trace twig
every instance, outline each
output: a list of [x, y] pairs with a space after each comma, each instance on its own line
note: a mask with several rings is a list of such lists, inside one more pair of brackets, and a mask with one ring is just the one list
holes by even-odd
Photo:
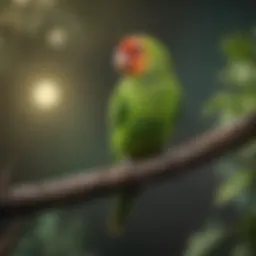
[[101, 168], [84, 171], [80, 174], [60, 179], [42, 181], [37, 183], [19, 185], [14, 187], [7, 196], [0, 201], [0, 211], [7, 217], [20, 216], [32, 213], [37, 210], [54, 207], [62, 206], [80, 201], [85, 202], [98, 197], [102, 197], [117, 192], [122, 188], [130, 185], [155, 182], [162, 179], [178, 177], [187, 173], [191, 172], [193, 168], [201, 165], [206, 164], [222, 155], [235, 149], [244, 144], [250, 140], [254, 140], [256, 136], [256, 113], [254, 112], [249, 115], [239, 120], [231, 125], [213, 130], [196, 137], [191, 141], [164, 154], [148, 160], [136, 163], [132, 166], [119, 165], [110, 167]]

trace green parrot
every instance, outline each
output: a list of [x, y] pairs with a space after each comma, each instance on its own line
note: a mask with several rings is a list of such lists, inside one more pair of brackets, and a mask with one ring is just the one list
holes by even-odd
[[[158, 39], [146, 34], [137, 34], [127, 36], [121, 39], [114, 52], [113, 63], [116, 71], [120, 74], [120, 78], [114, 89], [109, 101], [107, 120], [110, 136], [110, 148], [115, 161], [119, 161], [128, 159], [131, 164], [137, 161], [142, 160], [162, 152], [172, 134], [175, 127], [181, 104], [183, 92], [175, 72], [171, 58], [167, 48]], [[122, 191], [118, 196], [117, 201], [108, 221], [108, 228], [111, 235], [120, 235], [123, 230], [125, 222], [132, 208], [134, 201], [141, 191], [141, 187], [135, 186], [129, 186]]]

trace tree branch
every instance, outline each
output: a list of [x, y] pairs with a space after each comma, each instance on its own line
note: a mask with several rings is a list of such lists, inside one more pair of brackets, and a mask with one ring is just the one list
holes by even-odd
[[136, 163], [131, 166], [119, 165], [94, 169], [90, 171], [84, 171], [80, 174], [60, 179], [42, 181], [37, 183], [29, 184], [23, 184], [15, 187], [10, 190], [8, 195], [0, 200], [0, 210], [2, 216], [9, 217], [25, 215], [41, 209], [62, 206], [80, 201], [85, 202], [98, 197], [102, 197], [117, 192], [122, 188], [133, 184], [147, 184], [161, 180], [161, 179], [178, 177], [192, 171], [193, 168], [205, 164], [209, 164], [209, 161], [213, 160], [224, 154], [237, 148], [250, 140], [254, 140], [256, 136], [256, 111], [241, 119], [229, 126], [222, 127], [195, 137], [193, 140], [179, 147], [173, 149], [160, 156]]

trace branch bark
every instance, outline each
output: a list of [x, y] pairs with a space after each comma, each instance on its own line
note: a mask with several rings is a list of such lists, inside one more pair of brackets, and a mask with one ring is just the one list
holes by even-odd
[[209, 161], [216, 159], [224, 154], [233, 150], [244, 144], [248, 141], [256, 139], [256, 111], [249, 115], [238, 120], [231, 125], [215, 129], [198, 136], [186, 144], [176, 147], [162, 155], [143, 161], [135, 163], [131, 166], [119, 165], [88, 170], [76, 175], [59, 179], [41, 181], [37, 183], [29, 184], [24, 184], [14, 187], [9, 191], [8, 195], [0, 200], [0, 213], [6, 217], [13, 217], [26, 215], [42, 209], [63, 206], [81, 201], [84, 202], [118, 192], [122, 187], [137, 184], [147, 184], [165, 179], [178, 177], [192, 171], [192, 169], [204, 164], [209, 164]]

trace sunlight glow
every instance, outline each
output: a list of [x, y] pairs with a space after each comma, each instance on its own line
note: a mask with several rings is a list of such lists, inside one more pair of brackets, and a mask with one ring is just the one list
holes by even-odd
[[61, 94], [59, 89], [58, 86], [55, 81], [50, 80], [46, 79], [48, 80], [42, 80], [37, 83], [34, 87], [32, 93], [32, 97], [34, 104], [43, 109], [51, 109], [59, 104], [61, 99]]
[[58, 1], [56, 0], [12, 0], [12, 3], [20, 7], [24, 7], [28, 5], [29, 4], [34, 4], [34, 6], [43, 7], [52, 7], [56, 5]]
[[53, 28], [47, 33], [46, 38], [47, 43], [51, 46], [55, 48], [62, 48], [67, 43], [68, 37], [67, 31], [61, 28]]
[[39, 7], [44, 8], [50, 8], [56, 6], [58, 4], [59, 0], [37, 0], [37, 3]]
[[27, 5], [32, 1], [30, 0], [15, 0], [11, 1], [14, 2], [12, 3], [21, 7], [23, 7]]

